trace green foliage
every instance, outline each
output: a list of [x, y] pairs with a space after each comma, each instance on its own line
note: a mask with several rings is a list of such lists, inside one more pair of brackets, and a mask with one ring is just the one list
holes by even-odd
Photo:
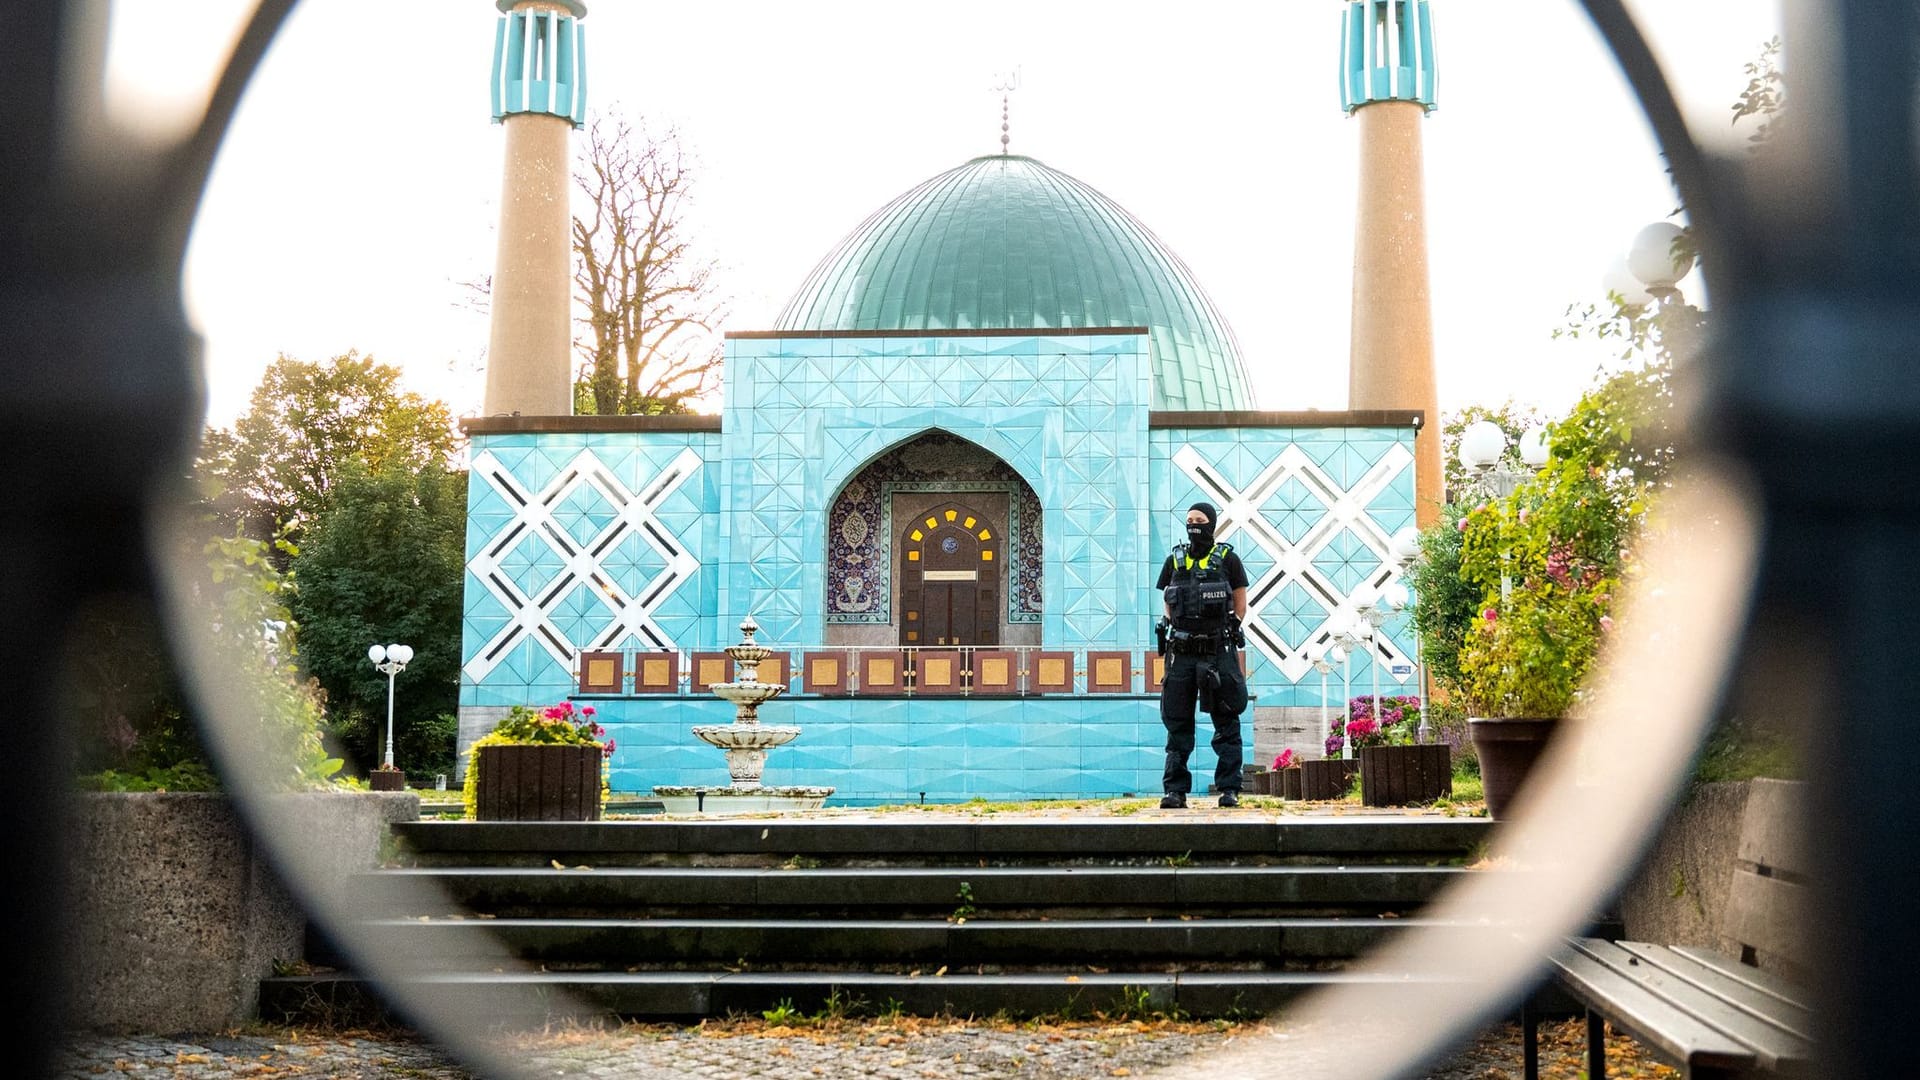
[[110, 769], [82, 775], [78, 780], [81, 790], [105, 792], [211, 792], [220, 790], [219, 780], [203, 762], [184, 761], [167, 767], [152, 766], [138, 772], [126, 772]]
[[1463, 532], [1460, 523], [1468, 509], [1459, 503], [1443, 506], [1440, 521], [1420, 534], [1421, 557], [1410, 569], [1407, 580], [1414, 594], [1411, 623], [1421, 639], [1422, 658], [1431, 676], [1444, 686], [1456, 684], [1460, 676], [1458, 655], [1467, 632], [1478, 612], [1482, 591], [1461, 575]]
[[1693, 780], [1699, 783], [1741, 781], [1761, 777], [1796, 780], [1800, 775], [1799, 755], [1789, 735], [1775, 727], [1755, 722], [1740, 716], [1728, 716], [1722, 718], [1711, 730], [1695, 766]]
[[271, 544], [238, 535], [214, 539], [205, 546], [207, 580], [185, 600], [191, 613], [209, 619], [209, 631], [224, 642], [223, 654], [232, 664], [249, 699], [247, 715], [257, 723], [252, 746], [269, 764], [269, 785], [291, 790], [324, 786], [344, 764], [326, 753], [320, 732], [324, 717], [324, 694], [315, 680], [302, 678], [297, 666], [297, 628], [287, 605], [294, 592], [293, 580], [275, 567], [267, 552], [296, 553], [284, 538]]
[[286, 526], [297, 537], [323, 513], [347, 463], [358, 460], [368, 471], [413, 471], [451, 464], [459, 439], [446, 405], [400, 389], [398, 370], [352, 351], [323, 363], [304, 362], [282, 355], [269, 367], [252, 396], [250, 408], [231, 431], [209, 432], [203, 443], [198, 470], [224, 520], [246, 524], [250, 533], [261, 536]]
[[791, 998], [783, 998], [771, 1009], [762, 1011], [761, 1016], [767, 1023], [779, 1026], [794, 1026], [803, 1022], [807, 1019], [804, 1013], [795, 1007]]
[[[1430, 611], [1415, 610], [1425, 654], [1449, 695], [1473, 715], [1563, 717], [1571, 707], [1611, 624], [1612, 598], [1631, 563], [1631, 548], [1653, 494], [1666, 483], [1675, 452], [1669, 363], [1663, 358], [1605, 378], [1549, 430], [1553, 454], [1549, 464], [1508, 498], [1474, 507], [1451, 524], [1459, 535], [1458, 560], [1453, 562], [1450, 537], [1428, 534], [1422, 545], [1435, 553], [1422, 571], [1435, 595], [1421, 598]], [[1462, 602], [1478, 594], [1461, 633]]]
[[1776, 36], [1762, 44], [1759, 56], [1743, 68], [1749, 80], [1732, 107], [1732, 122], [1736, 124], [1746, 117], [1761, 117], [1749, 139], [1754, 148], [1767, 142], [1775, 132], [1775, 125], [1786, 103], [1787, 87], [1778, 63], [1782, 45], [1781, 39]]
[[355, 459], [341, 464], [328, 508], [317, 518], [294, 564], [301, 585], [291, 607], [303, 631], [300, 646], [306, 667], [326, 691], [334, 718], [329, 730], [335, 741], [365, 767], [381, 760], [385, 741], [388, 681], [365, 657], [369, 645], [402, 642], [415, 648], [415, 657], [392, 684], [397, 765], [415, 775], [452, 772], [458, 698], [467, 476], [433, 463], [417, 470], [394, 464], [374, 472]]

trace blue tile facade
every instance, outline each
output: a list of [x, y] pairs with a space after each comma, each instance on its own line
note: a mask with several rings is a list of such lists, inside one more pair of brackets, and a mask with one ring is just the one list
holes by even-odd
[[[761, 642], [798, 650], [825, 642], [827, 521], [836, 492], [886, 451], [936, 429], [965, 438], [1000, 458], [1039, 496], [1044, 538], [1041, 643], [1051, 649], [1131, 651], [1138, 660], [1161, 606], [1152, 584], [1190, 502], [1204, 498], [1223, 509], [1221, 536], [1239, 551], [1250, 572], [1250, 685], [1259, 705], [1319, 705], [1320, 688], [1309, 661], [1324, 646], [1329, 615], [1395, 574], [1388, 538], [1414, 518], [1412, 427], [1151, 427], [1149, 337], [1125, 332], [1057, 335], [1012, 332], [999, 336], [744, 336], [729, 339], [721, 432], [475, 434], [472, 443], [462, 713], [560, 700], [575, 690], [574, 657], [583, 649], [719, 649], [734, 641], [743, 615], [759, 621]], [[835, 786], [846, 801], [1074, 796], [1158, 791], [1162, 734], [1154, 700], [1135, 695], [900, 700], [793, 697], [768, 706], [767, 721], [802, 725], [800, 740], [770, 753], [765, 781]], [[616, 740], [614, 790], [725, 782], [721, 753], [691, 738], [692, 725], [726, 721], [722, 702], [677, 698], [596, 700]], [[1380, 656], [1383, 691], [1411, 682], [1405, 621], [1388, 625]], [[1350, 668], [1356, 693], [1373, 675], [1365, 655]], [[1203, 739], [1193, 769], [1202, 777], [1213, 767]]]

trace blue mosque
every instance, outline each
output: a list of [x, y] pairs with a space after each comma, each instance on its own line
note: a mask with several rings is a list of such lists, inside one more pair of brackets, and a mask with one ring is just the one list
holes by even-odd
[[[1328, 705], [1337, 709], [1342, 682], [1399, 693], [1418, 685], [1410, 626], [1392, 621], [1328, 683], [1313, 665], [1360, 597], [1399, 577], [1392, 540], [1437, 503], [1433, 389], [1422, 236], [1408, 244], [1403, 203], [1420, 200], [1418, 124], [1432, 107], [1432, 35], [1424, 0], [1357, 0], [1344, 15], [1341, 94], [1362, 135], [1362, 211], [1356, 244], [1354, 357], [1285, 357], [1287, 363], [1352, 363], [1349, 411], [1261, 412], [1249, 387], [1248, 357], [1189, 269], [1140, 221], [1085, 182], [1029, 157], [1004, 153], [972, 159], [912, 187], [854, 227], [797, 286], [772, 327], [727, 334], [718, 415], [571, 416], [565, 163], [570, 132], [585, 118], [585, 5], [574, 0], [502, 0], [492, 100], [508, 144], [486, 416], [467, 421], [471, 458], [459, 745], [462, 752], [514, 704], [592, 703], [617, 744], [609, 773], [615, 794], [726, 781], [723, 757], [689, 732], [733, 715], [707, 688], [734, 675], [725, 654], [749, 616], [775, 655], [760, 675], [789, 687], [761, 716], [804, 732], [766, 760], [766, 784], [833, 786], [837, 803], [1086, 797], [1158, 791], [1161, 752], [1153, 579], [1192, 501], [1209, 500], [1248, 573], [1249, 762], [1292, 746], [1317, 757]], [[1203, 745], [1194, 771], [1213, 768]]]

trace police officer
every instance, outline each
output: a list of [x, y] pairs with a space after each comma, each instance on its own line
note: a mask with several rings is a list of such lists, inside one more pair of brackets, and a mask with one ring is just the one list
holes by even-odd
[[1228, 545], [1214, 540], [1218, 515], [1212, 504], [1196, 502], [1186, 515], [1187, 543], [1176, 546], [1164, 563], [1156, 587], [1163, 592], [1165, 615], [1158, 628], [1160, 652], [1166, 659], [1160, 711], [1167, 734], [1161, 808], [1184, 808], [1192, 779], [1187, 763], [1195, 743], [1196, 702], [1211, 715], [1214, 732], [1211, 745], [1217, 757], [1215, 781], [1220, 807], [1236, 807], [1242, 782], [1242, 740], [1239, 721], [1248, 696], [1235, 649], [1245, 647], [1241, 624], [1246, 612], [1247, 576], [1241, 561]]

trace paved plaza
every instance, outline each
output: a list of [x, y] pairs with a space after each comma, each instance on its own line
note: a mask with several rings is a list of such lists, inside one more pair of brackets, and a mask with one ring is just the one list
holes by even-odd
[[[1263, 1026], [1165, 1023], [1005, 1024], [910, 1019], [785, 1027], [750, 1021], [684, 1027], [639, 1025], [604, 1031], [578, 1030], [515, 1039], [507, 1053], [528, 1065], [530, 1075], [628, 1080], [749, 1077], [788, 1080], [951, 1080], [980, 1077], [1086, 1080], [1144, 1076], [1238, 1041], [1272, 1036]], [[478, 1075], [439, 1050], [403, 1035], [285, 1030], [220, 1036], [75, 1037], [56, 1076], [72, 1078], [128, 1076], [206, 1080], [251, 1077], [335, 1077], [461, 1080]], [[1521, 1075], [1517, 1028], [1502, 1023], [1430, 1073], [1427, 1080], [1498, 1080]], [[1542, 1028], [1542, 1077], [1572, 1078], [1583, 1075], [1583, 1033], [1577, 1020]], [[1633, 1043], [1616, 1036], [1609, 1043], [1609, 1075], [1676, 1077], [1677, 1072], [1648, 1060]]]

